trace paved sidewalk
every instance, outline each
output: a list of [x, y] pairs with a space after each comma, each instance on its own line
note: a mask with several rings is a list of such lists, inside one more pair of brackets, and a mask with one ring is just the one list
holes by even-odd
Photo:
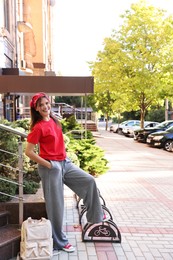
[[78, 222], [79, 218], [74, 195], [68, 188], [65, 188], [65, 217], [64, 228], [71, 243], [76, 247], [76, 251], [73, 253], [60, 252], [60, 254], [53, 257], [53, 260], [129, 260], [137, 259], [138, 260], [168, 260], [173, 259], [173, 154], [156, 148], [150, 148], [145, 144], [136, 143], [132, 138], [129, 138], [101, 130], [99, 132], [96, 138], [97, 144], [105, 150], [105, 155], [109, 162], [110, 167], [109, 171], [96, 179], [101, 194], [105, 200], [106, 204], [112, 215], [114, 220], [121, 232], [122, 238], [122, 243], [97, 243], [87, 242], [83, 243], [81, 237], [81, 229]]

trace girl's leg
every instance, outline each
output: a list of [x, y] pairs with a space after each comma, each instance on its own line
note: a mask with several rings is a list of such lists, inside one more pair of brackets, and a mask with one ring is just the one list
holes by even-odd
[[62, 179], [62, 170], [61, 163], [57, 162], [53, 162], [55, 166], [51, 169], [49, 169], [43, 166], [39, 165], [38, 168], [39, 172], [42, 182], [43, 189], [45, 200], [47, 214], [48, 218], [51, 222], [52, 226], [53, 237], [54, 245], [55, 249], [62, 249], [68, 242], [68, 241], [65, 235], [62, 230], [63, 228], [64, 205], [64, 191]]
[[103, 219], [103, 211], [100, 200], [99, 196], [98, 191], [94, 177], [84, 171], [75, 165], [69, 160], [67, 159], [64, 163], [64, 183], [71, 189], [82, 199], [83, 199], [83, 202], [86, 207], [87, 211], [86, 215], [88, 223], [89, 222], [94, 223], [98, 223], [102, 221]]

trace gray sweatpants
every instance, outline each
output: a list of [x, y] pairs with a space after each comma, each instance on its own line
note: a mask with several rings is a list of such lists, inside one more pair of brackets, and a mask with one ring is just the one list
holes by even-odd
[[67, 158], [66, 160], [62, 161], [51, 161], [53, 167], [50, 169], [41, 165], [38, 165], [38, 171], [41, 178], [42, 182], [47, 214], [49, 220], [51, 221], [52, 227], [54, 246], [55, 249], [60, 249], [65, 246], [68, 242], [67, 238], [63, 231], [64, 202], [64, 189], [63, 185], [66, 185], [83, 200], [83, 202], [86, 207], [87, 211], [86, 213], [87, 221], [93, 223], [100, 223], [103, 219], [103, 212], [97, 188], [94, 177], [84, 171], [78, 167], [74, 164]]

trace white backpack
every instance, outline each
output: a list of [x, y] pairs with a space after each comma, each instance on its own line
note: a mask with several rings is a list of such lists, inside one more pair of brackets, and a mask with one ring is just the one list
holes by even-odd
[[52, 229], [50, 221], [44, 218], [42, 218], [39, 220], [33, 219], [30, 217], [22, 223], [21, 232], [20, 254], [21, 259], [26, 260], [30, 260], [40, 259], [50, 260], [53, 255], [53, 244], [52, 233]]

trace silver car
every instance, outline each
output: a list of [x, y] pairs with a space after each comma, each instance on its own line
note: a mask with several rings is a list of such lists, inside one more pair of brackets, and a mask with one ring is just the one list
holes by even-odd
[[[122, 131], [125, 136], [134, 137], [134, 131], [140, 128], [140, 123], [142, 123], [138, 120], [134, 120], [134, 122], [131, 122], [123, 127]], [[145, 128], [150, 127], [154, 127], [158, 125], [160, 123], [156, 122], [148, 121], [144, 121], [144, 126]]]
[[125, 120], [127, 121], [123, 121], [123, 122], [119, 124], [115, 124], [110, 126], [110, 131], [112, 131], [114, 133], [122, 134], [123, 132], [123, 128], [130, 125], [134, 125], [137, 121], [141, 122], [138, 120]]

